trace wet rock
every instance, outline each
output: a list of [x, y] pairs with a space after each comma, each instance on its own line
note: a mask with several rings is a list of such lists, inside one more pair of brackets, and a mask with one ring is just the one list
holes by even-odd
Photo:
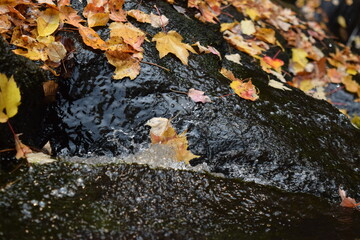
[[[27, 145], [38, 148], [44, 144], [44, 137], [42, 136], [43, 122], [45, 114], [44, 94], [43, 91], [42, 84], [46, 79], [43, 71], [33, 62], [25, 57], [19, 56], [13, 53], [9, 45], [0, 37], [0, 73], [4, 73], [9, 77], [13, 76], [21, 92], [21, 103], [17, 114], [9, 120], [15, 132], [19, 134], [22, 133], [21, 140]], [[14, 137], [9, 127], [5, 122], [0, 125], [0, 149], [7, 149], [14, 148]], [[2, 163], [15, 154], [11, 153], [11, 156], [7, 154], [2, 154], [0, 162]]]
[[[360, 198], [360, 149], [360, 131], [352, 126], [348, 119], [328, 102], [307, 96], [301, 91], [285, 84], [291, 91], [280, 90], [269, 86], [269, 77], [274, 79], [274, 76], [266, 74], [251, 57], [230, 47], [219, 32], [219, 25], [206, 24], [178, 13], [171, 5], [161, 1], [155, 1], [158, 9], [171, 20], [166, 29], [178, 31], [189, 44], [198, 41], [203, 45], [211, 45], [220, 51], [223, 57], [226, 53], [240, 53], [243, 65], [233, 63], [225, 59], [221, 60], [215, 55], [190, 55], [188, 66], [183, 65], [177, 58], [170, 54], [160, 60], [154, 42], [145, 42], [144, 46], [145, 52], [140, 74], [134, 81], [127, 78], [120, 80], [111, 79], [115, 68], [108, 64], [104, 55], [88, 48], [81, 41], [77, 33], [65, 33], [66, 37], [70, 37], [75, 40], [76, 50], [73, 68], [69, 69], [71, 76], [60, 80], [58, 103], [54, 112], [59, 121], [53, 125], [55, 132], [52, 139], [53, 150], [58, 155], [127, 155], [148, 147], [150, 142], [149, 129], [145, 124], [152, 117], [174, 118], [172, 122], [175, 128], [180, 132], [187, 130], [190, 151], [202, 157], [192, 161], [193, 166], [204, 162], [209, 165], [212, 171], [223, 173], [227, 176], [272, 186], [291, 192], [304, 192], [338, 201], [337, 188], [342, 184], [348, 188], [352, 197]], [[242, 79], [251, 78], [254, 84], [260, 91], [260, 99], [254, 102], [242, 99], [236, 95], [220, 96], [231, 94], [230, 81], [218, 73], [222, 66], [232, 70], [237, 77]], [[191, 88], [202, 90], [212, 98], [213, 103], [195, 103], [185, 95], [170, 90], [186, 91]], [[159, 30], [153, 28], [149, 25], [132, 22], [153, 37]], [[155, 2], [143, 2], [139, 9], [151, 12]], [[333, 44], [329, 39], [322, 43], [328, 46], [328, 52], [334, 51]], [[240, 21], [242, 16], [228, 8], [230, 14]], [[170, 72], [144, 62], [151, 62], [170, 69]], [[286, 53], [281, 53], [281, 59], [289, 59], [290, 48]], [[125, 7], [132, 8], [135, 3], [128, 2]], [[273, 56], [279, 48], [269, 49]], [[100, 29], [100, 34], [108, 34]]]
[[78, 163], [53, 163], [45, 166], [35, 166], [10, 174], [0, 173], [1, 190], [0, 195], [0, 237], [5, 239], [167, 239], [353, 239], [360, 236], [358, 225], [360, 218], [360, 212], [352, 209], [347, 209], [329, 204], [326, 200], [303, 193], [288, 193], [272, 187], [230, 179], [220, 178], [201, 173], [168, 169], [151, 169], [147, 166], [123, 164], [109, 165], [90, 165]]

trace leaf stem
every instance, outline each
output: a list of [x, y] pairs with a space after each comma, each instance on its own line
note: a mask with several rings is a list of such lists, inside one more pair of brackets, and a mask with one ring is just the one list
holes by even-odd
[[165, 26], [162, 19], [162, 16], [159, 10], [155, 4], [154, 7], [156, 9], [159, 16], [163, 31], [163, 32], [167, 33]]
[[142, 63], [151, 65], [156, 66], [162, 69], [170, 72], [172, 70], [169, 69], [154, 63], [143, 61], [139, 61]]
[[278, 50], [276, 54], [272, 57], [272, 59], [276, 59], [276, 58], [280, 52], [282, 50]]
[[229, 96], [237, 94], [235, 93], [231, 93], [229, 94], [224, 95], [220, 96], [217, 96], [220, 98]]
[[187, 95], [188, 93], [180, 91], [174, 90], [175, 89], [171, 89], [169, 90], [176, 93], [185, 94]]

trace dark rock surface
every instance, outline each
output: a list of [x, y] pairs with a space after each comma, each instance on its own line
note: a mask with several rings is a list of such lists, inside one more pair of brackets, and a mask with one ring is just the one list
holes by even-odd
[[19, 171], [15, 174], [0, 174], [0, 211], [0, 239], [62, 239], [220, 239], [330, 239], [353, 239], [360, 236], [359, 222], [360, 212], [353, 209], [347, 209], [329, 204], [326, 200], [306, 194], [298, 193], [288, 193], [272, 187], [230, 179], [219, 178], [200, 173], [168, 169], [158, 170], [151, 169], [145, 166], [124, 164], [95, 166], [77, 163], [54, 163], [44, 166], [36, 166]]
[[[337, 188], [342, 184], [350, 189], [351, 195], [360, 199], [360, 168], [360, 131], [352, 126], [347, 118], [334, 107], [325, 101], [313, 99], [294, 87], [288, 92], [268, 86], [269, 77], [251, 57], [230, 47], [221, 36], [218, 25], [204, 24], [176, 12], [172, 6], [158, 0], [155, 5], [171, 20], [166, 29], [178, 31], [184, 38], [186, 43], [199, 41], [204, 46], [211, 45], [223, 53], [239, 53], [242, 57], [243, 66], [224, 60], [220, 61], [216, 55], [190, 55], [188, 66], [183, 65], [177, 58], [170, 54], [160, 60], [154, 42], [144, 42], [144, 61], [154, 63], [169, 68], [171, 73], [154, 66], [141, 63], [141, 74], [134, 80], [127, 79], [115, 80], [111, 78], [114, 68], [108, 64], [103, 54], [92, 51], [80, 42], [76, 42], [75, 62], [71, 77], [60, 80], [60, 93], [55, 111], [60, 121], [56, 126], [57, 130], [53, 137], [53, 148], [57, 155], [124, 155], [136, 152], [149, 144], [149, 129], [143, 125], [152, 117], [174, 117], [173, 124], [179, 133], [187, 129], [190, 150], [202, 158], [191, 161], [194, 165], [205, 161], [216, 172], [221, 172], [228, 176], [270, 185], [292, 192], [305, 192], [332, 199], [337, 199]], [[260, 99], [254, 102], [242, 99], [235, 95], [218, 97], [231, 93], [230, 82], [219, 73], [221, 66], [231, 70], [240, 79], [250, 78], [260, 91]], [[191, 88], [202, 90], [212, 98], [213, 103], [201, 104], [192, 102], [187, 96], [173, 92], [170, 90], [186, 91]], [[159, 31], [148, 25], [134, 23], [152, 36]], [[150, 12], [154, 2], [143, 2], [140, 9]], [[237, 18], [241, 19], [238, 13], [228, 8], [229, 12]], [[333, 44], [328, 43], [328, 51], [333, 51]], [[126, 7], [133, 8], [136, 3], [127, 3]], [[77, 34], [66, 36], [80, 40]], [[282, 60], [288, 58], [285, 53], [281, 53]], [[278, 48], [269, 50], [275, 54]]]
[[[13, 53], [9, 45], [0, 37], [0, 73], [4, 73], [9, 77], [13, 76], [21, 92], [21, 103], [17, 114], [9, 120], [15, 132], [19, 134], [22, 133], [21, 140], [27, 145], [35, 147], [41, 147], [44, 143], [44, 137], [42, 134], [44, 125], [43, 124], [45, 113], [44, 94], [42, 86], [42, 83], [46, 80], [44, 72], [33, 62], [25, 57], [19, 56]], [[0, 149], [7, 149], [15, 147], [13, 134], [6, 123], [2, 123], [0, 126]], [[4, 161], [0, 161], [2, 165]], [[11, 154], [14, 155], [13, 151]]]

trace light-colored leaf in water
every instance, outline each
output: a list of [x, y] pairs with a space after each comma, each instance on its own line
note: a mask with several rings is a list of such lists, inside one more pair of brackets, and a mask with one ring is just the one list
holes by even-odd
[[55, 161], [57, 161], [56, 160], [52, 158], [48, 155], [41, 152], [36, 152], [38, 153], [29, 153], [26, 155], [27, 159], [28, 162], [34, 164], [46, 164], [51, 163]]

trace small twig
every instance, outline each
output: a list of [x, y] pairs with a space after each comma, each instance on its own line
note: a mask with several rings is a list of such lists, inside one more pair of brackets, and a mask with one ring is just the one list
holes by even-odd
[[234, 18], [234, 16], [227, 12], [221, 12], [221, 13], [230, 17], [230, 18]]
[[281, 70], [282, 73], [283, 71], [286, 75], [290, 76], [292, 75], [284, 70]]
[[272, 59], [276, 59], [276, 58], [280, 52], [282, 50], [278, 50], [278, 51], [272, 58]]
[[229, 94], [224, 95], [220, 96], [217, 96], [220, 98], [229, 96], [237, 94], [235, 93], [231, 93]]
[[171, 89], [169, 90], [176, 93], [185, 94], [187, 95], [189, 93], [184, 92]]
[[229, 7], [231, 7], [231, 5], [227, 5], [220, 7], [221, 10], [225, 9]]
[[13, 148], [8, 148], [10, 149], [6, 149], [0, 150], [0, 153], [5, 152], [12, 151], [16, 150]]
[[169, 69], [154, 63], [143, 61], [139, 61], [142, 63], [151, 65], [156, 66], [162, 69], [170, 72], [172, 70]]
[[0, 186], [0, 191], [3, 191], [10, 187], [16, 183], [20, 181], [20, 178], [19, 178], [15, 180], [7, 183], [3, 186]]
[[137, 6], [137, 9], [139, 9], [142, 3], [142, 0], [140, 0]]

